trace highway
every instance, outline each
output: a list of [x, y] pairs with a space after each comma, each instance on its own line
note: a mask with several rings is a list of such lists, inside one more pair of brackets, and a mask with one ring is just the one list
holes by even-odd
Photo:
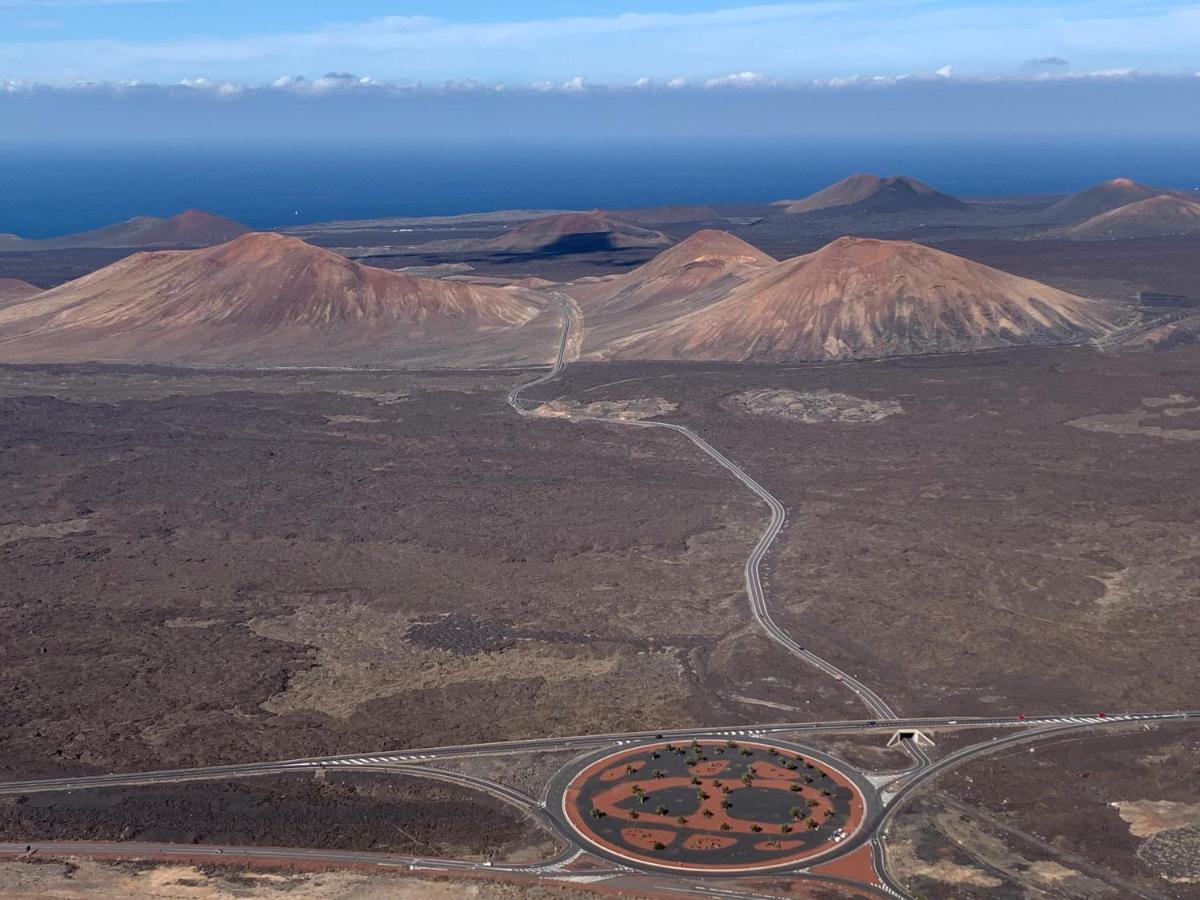
[[1087, 713], [1016, 717], [926, 717], [883, 720], [854, 720], [823, 722], [794, 722], [754, 725], [741, 725], [542, 738], [350, 754], [237, 764], [96, 775], [80, 775], [0, 783], [0, 795], [58, 791], [78, 789], [251, 777], [304, 769], [412, 766], [420, 770], [422, 764], [439, 760], [530, 752], [586, 751], [662, 739], [700, 739], [875, 732], [883, 740], [896, 730], [1009, 727], [1023, 729], [1040, 726], [1067, 725], [1100, 729], [1124, 724], [1200, 720], [1200, 710], [1111, 714], [1103, 718]]
[[[430, 767], [416, 762], [531, 750], [574, 750], [624, 745], [659, 739], [648, 732], [614, 734], [463, 745], [394, 754], [372, 754], [95, 776], [36, 780], [0, 784], [0, 796], [124, 785], [144, 785], [248, 777], [337, 766], [356, 771], [375, 771], [441, 780], [486, 792], [548, 824], [555, 824], [543, 800], [537, 800], [519, 791], [482, 778]], [[897, 775], [900, 786], [889, 798], [869, 834], [882, 878], [895, 895], [905, 896], [903, 887], [891, 881], [886, 869], [886, 854], [881, 839], [893, 817], [918, 787], [955, 766], [1001, 750], [1071, 732], [1092, 729], [1118, 729], [1141, 723], [1200, 720], [1200, 710], [1175, 712], [1033, 717], [899, 719], [879, 722], [793, 723], [724, 729], [680, 729], [661, 732], [663, 738], [706, 738], [744, 735], [755, 737], [776, 733], [831, 733], [866, 730], [884, 734], [896, 728], [945, 726], [957, 728], [1010, 726], [1021, 730], [956, 751], [918, 771]], [[377, 853], [313, 849], [128, 843], [64, 842], [30, 842], [46, 854], [161, 858], [170, 859], [222, 856], [269, 861], [288, 860], [339, 865], [365, 865], [422, 870], [432, 873], [503, 873], [565, 879], [571, 876], [560, 866], [578, 850], [573, 847], [559, 857], [534, 865], [490, 865], [482, 862], [401, 856]], [[741, 891], [683, 883], [679, 892], [732, 897], [751, 897]], [[24, 855], [26, 843], [0, 844], [0, 856]], [[592, 876], [630, 874], [630, 868], [619, 865], [610, 870], [588, 870]]]

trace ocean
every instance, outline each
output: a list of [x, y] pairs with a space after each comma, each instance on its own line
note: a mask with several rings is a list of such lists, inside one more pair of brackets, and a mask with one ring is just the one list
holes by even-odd
[[83, 145], [0, 143], [0, 231], [32, 238], [69, 233], [144, 214], [166, 216], [187, 208], [201, 208], [262, 228], [338, 219], [452, 214], [493, 209], [628, 207], [675, 203], [763, 202], [805, 195], [854, 171], [912, 175], [960, 197], [1069, 192], [1110, 177], [1125, 176], [1166, 187], [1200, 186], [1200, 163], [1192, 139], [1175, 140], [1088, 140], [1049, 142], [1043, 140], [803, 141], [703, 141], [519, 143], [291, 144], [168, 143]]

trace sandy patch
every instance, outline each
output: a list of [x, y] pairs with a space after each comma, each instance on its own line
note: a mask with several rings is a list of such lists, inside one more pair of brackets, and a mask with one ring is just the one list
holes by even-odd
[[891, 400], [877, 401], [822, 389], [806, 392], [772, 389], [759, 389], [744, 392], [730, 397], [730, 401], [737, 409], [757, 415], [766, 415], [807, 424], [846, 423], [856, 424], [877, 422], [904, 412], [900, 403]]
[[898, 862], [897, 868], [902, 870], [908, 878], [918, 876], [948, 884], [987, 888], [997, 888], [1003, 884], [1002, 880], [988, 874], [981, 869], [956, 863], [949, 860], [938, 860], [934, 862], [928, 862], [918, 857], [911, 843], [907, 842], [898, 842], [891, 848], [890, 853]]
[[451, 685], [498, 682], [510, 679], [544, 679], [549, 682], [599, 678], [614, 673], [621, 661], [615, 656], [588, 658], [578, 654], [567, 657], [560, 648], [546, 645], [511, 646], [500, 652], [486, 652], [468, 656], [415, 646], [405, 638], [416, 620], [402, 614], [381, 611], [360, 605], [306, 607], [289, 616], [251, 621], [250, 626], [258, 635], [283, 641], [306, 644], [317, 647], [317, 666], [292, 677], [286, 690], [262, 704], [265, 710], [279, 714], [304, 710], [319, 711], [335, 717], [348, 717], [365, 702], [406, 692], [441, 688]]
[[1029, 868], [1029, 875], [1040, 881], [1052, 884], [1058, 883], [1081, 877], [1081, 873], [1052, 860], [1040, 860], [1032, 863]]
[[1163, 831], [1188, 826], [1200, 826], [1200, 803], [1194, 804], [1164, 801], [1137, 800], [1139, 801], [1117, 801], [1109, 804], [1117, 809], [1121, 817], [1129, 826], [1132, 836], [1144, 838], [1151, 837]]
[[1082, 430], [1113, 434], [1149, 436], [1167, 440], [1195, 441], [1200, 440], [1200, 428], [1185, 428], [1176, 426], [1177, 420], [1193, 417], [1200, 417], [1200, 405], [1195, 405], [1195, 398], [1188, 395], [1173, 394], [1165, 398], [1143, 398], [1141, 408], [1126, 412], [1094, 415], [1071, 420], [1065, 424]]
[[393, 405], [406, 402], [411, 399], [408, 394], [400, 392], [377, 392], [354, 390], [337, 391], [337, 393], [358, 398], [366, 399], [374, 401], [377, 405]]
[[58, 522], [29, 525], [18, 523], [0, 524], [0, 546], [24, 540], [39, 539], [55, 539], [88, 531], [91, 527], [91, 517], [83, 517]]
[[355, 415], [337, 415], [324, 417], [327, 424], [373, 424], [382, 422], [382, 419], [368, 417]]
[[165, 627], [175, 629], [205, 629], [223, 623], [222, 619], [205, 619], [185, 616], [174, 618], [163, 623]]
[[1182, 404], [1195, 403], [1195, 398], [1189, 395], [1176, 393], [1164, 398], [1147, 398], [1143, 399], [1142, 404], [1148, 408], [1154, 409], [1171, 406], [1177, 406]]
[[290, 900], [460, 900], [467, 897], [482, 900], [572, 900], [593, 895], [568, 889], [487, 882], [432, 880], [390, 873], [328, 872], [279, 875], [270, 873], [238, 872], [234, 874], [207, 874], [198, 867], [170, 864], [134, 872], [129, 867], [77, 859], [68, 864], [0, 863], [0, 895], [7, 900], [124, 900], [135, 897], [147, 900], [239, 900], [286, 897]]
[[571, 400], [558, 399], [542, 404], [533, 411], [536, 416], [571, 419], [582, 418], [601, 418], [623, 420], [642, 420], [654, 418], [675, 411], [679, 405], [661, 398], [641, 398], [627, 400], [605, 401], [597, 401], [584, 405]]

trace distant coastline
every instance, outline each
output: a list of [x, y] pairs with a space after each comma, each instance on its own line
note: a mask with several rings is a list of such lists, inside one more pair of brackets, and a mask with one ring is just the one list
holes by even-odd
[[337, 219], [435, 215], [515, 208], [585, 209], [634, 207], [674, 203], [757, 203], [804, 195], [853, 171], [903, 172], [932, 180], [963, 197], [1069, 192], [1120, 173], [1154, 184], [1188, 189], [1200, 184], [1192, 139], [1052, 142], [1030, 139], [816, 142], [748, 140], [528, 143], [517, 142], [354, 146], [329, 143], [306, 145], [157, 144], [151, 145], [28, 145], [0, 142], [0, 231], [37, 239], [88, 229], [138, 215], [169, 215], [181, 209], [201, 207], [261, 229]]

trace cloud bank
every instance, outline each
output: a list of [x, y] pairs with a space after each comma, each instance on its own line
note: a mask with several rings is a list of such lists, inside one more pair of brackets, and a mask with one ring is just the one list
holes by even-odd
[[432, 83], [383, 81], [340, 71], [316, 78], [282, 77], [265, 86], [198, 78], [168, 85], [131, 82], [96, 82], [57, 87], [17, 81], [0, 82], [0, 121], [5, 121], [5, 140], [364, 140], [415, 141], [428, 140], [513, 141], [552, 138], [717, 138], [734, 141], [761, 138], [996, 136], [1000, 137], [1159, 136], [1200, 135], [1200, 121], [1188, 111], [1200, 108], [1200, 77], [1141, 75], [1129, 72], [1065, 74], [1053, 67], [1024, 77], [967, 78], [950, 71], [909, 76], [869, 76], [807, 81], [782, 81], [749, 70], [705, 79], [646, 79], [615, 85], [595, 84], [581, 77], [514, 85], [459, 81]]

